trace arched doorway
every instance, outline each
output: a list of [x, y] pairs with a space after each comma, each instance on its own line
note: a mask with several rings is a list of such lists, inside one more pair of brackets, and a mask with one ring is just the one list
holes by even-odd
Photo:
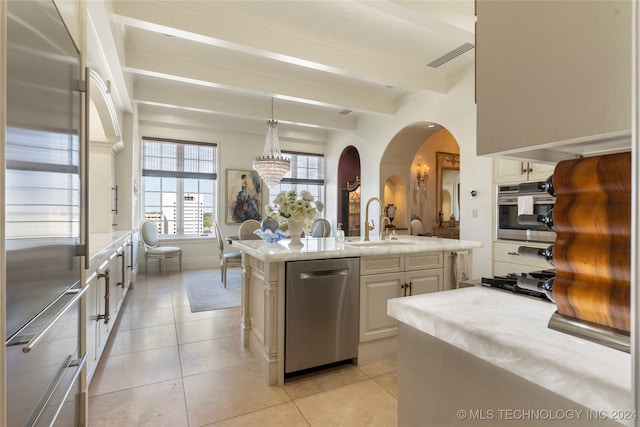
[[338, 208], [338, 223], [342, 223], [346, 236], [358, 236], [360, 233], [360, 201], [359, 197], [360, 187], [359, 183], [361, 170], [360, 157], [357, 149], [353, 146], [348, 146], [341, 153], [338, 166], [338, 178], [339, 188], [337, 204]]
[[[453, 154], [459, 156], [459, 145], [453, 136], [446, 128], [439, 124], [425, 121], [411, 124], [400, 130], [392, 139], [385, 150], [380, 165], [381, 192], [384, 196], [384, 205], [392, 204], [396, 205], [396, 215], [394, 225], [402, 229], [408, 229], [412, 216], [422, 219], [424, 231], [429, 232], [440, 224], [438, 213], [444, 208], [436, 204], [441, 203], [443, 192], [438, 190], [438, 185], [442, 186], [442, 170], [438, 170], [438, 153]], [[451, 209], [449, 204], [446, 209]]]

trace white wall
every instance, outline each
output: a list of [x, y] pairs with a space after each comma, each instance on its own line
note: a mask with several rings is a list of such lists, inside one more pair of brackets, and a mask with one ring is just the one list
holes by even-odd
[[[335, 228], [337, 221], [337, 205], [339, 186], [337, 180], [338, 159], [343, 149], [352, 144], [359, 150], [362, 168], [361, 173], [363, 201], [380, 194], [380, 161], [387, 146], [396, 133], [411, 123], [422, 121], [431, 121], [439, 123], [448, 129], [460, 145], [461, 163], [461, 239], [483, 242], [483, 248], [474, 251], [473, 275], [479, 277], [491, 274], [491, 259], [492, 226], [494, 206], [492, 184], [492, 159], [476, 157], [476, 108], [474, 100], [474, 69], [468, 69], [461, 75], [459, 83], [446, 95], [427, 92], [406, 99], [393, 117], [385, 117], [363, 120], [355, 131], [334, 133], [325, 145], [303, 143], [281, 136], [280, 141], [282, 150], [324, 153], [326, 157], [326, 205], [325, 216]], [[251, 170], [253, 157], [261, 153], [264, 146], [264, 135], [182, 126], [174, 122], [170, 125], [154, 122], [146, 122], [141, 118], [140, 135], [194, 140], [218, 143], [219, 168], [220, 178], [224, 178], [226, 168]], [[224, 206], [220, 205], [217, 216], [224, 235], [237, 234], [237, 225], [224, 223]], [[225, 189], [224, 179], [218, 179], [219, 200], [223, 202]], [[476, 190], [478, 194], [474, 199], [469, 196], [471, 190]], [[472, 216], [473, 210], [477, 210], [477, 218]], [[269, 202], [268, 197], [264, 197], [264, 204]]]
[[[333, 135], [328, 142], [325, 154], [328, 159], [337, 159], [344, 148], [349, 145], [355, 146], [359, 151], [361, 162], [362, 199], [367, 200], [371, 197], [380, 196], [380, 162], [385, 149], [395, 134], [409, 124], [419, 121], [430, 121], [439, 123], [448, 129], [460, 145], [461, 165], [461, 239], [479, 241], [483, 243], [483, 248], [474, 250], [473, 274], [475, 278], [491, 274], [492, 252], [492, 228], [494, 206], [492, 179], [492, 158], [476, 157], [476, 108], [474, 100], [474, 69], [468, 69], [463, 74], [458, 84], [447, 95], [425, 92], [405, 100], [393, 117], [383, 117], [362, 121], [354, 132], [345, 132]], [[335, 225], [337, 209], [337, 161], [327, 161], [327, 218]], [[477, 196], [473, 198], [469, 195], [471, 190], [477, 191]], [[473, 210], [477, 210], [477, 217], [473, 217]]]

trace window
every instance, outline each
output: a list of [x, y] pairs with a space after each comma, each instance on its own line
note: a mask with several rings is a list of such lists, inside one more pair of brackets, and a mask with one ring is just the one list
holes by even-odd
[[143, 178], [145, 217], [157, 223], [159, 232], [164, 235], [198, 235], [211, 233], [217, 197], [215, 181], [217, 177], [216, 162], [217, 144], [204, 143], [157, 138], [143, 137]]
[[[324, 156], [317, 154], [290, 152], [283, 151], [282, 154], [291, 160], [291, 169], [279, 184], [269, 188], [269, 202], [281, 191], [295, 190], [299, 192], [302, 190], [307, 190], [320, 202], [325, 203], [324, 178]], [[323, 216], [322, 212], [319, 216]]]

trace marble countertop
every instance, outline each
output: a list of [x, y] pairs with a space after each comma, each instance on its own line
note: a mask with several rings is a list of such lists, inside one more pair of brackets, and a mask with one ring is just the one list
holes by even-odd
[[549, 329], [546, 324], [556, 309], [554, 304], [540, 300], [517, 295], [480, 286], [388, 300], [388, 315], [404, 323], [556, 393], [596, 411], [618, 411], [631, 409], [631, 358], [630, 354]]
[[110, 248], [113, 244], [119, 240], [124, 236], [130, 234], [130, 231], [112, 231], [114, 232], [98, 233], [91, 233], [89, 237], [89, 250], [90, 258], [97, 256], [105, 250]]
[[231, 247], [242, 251], [260, 260], [270, 262], [350, 257], [371, 256], [422, 252], [429, 251], [450, 251], [454, 252], [468, 250], [482, 246], [481, 242], [430, 237], [408, 236], [401, 235], [399, 240], [392, 241], [375, 239], [365, 242], [355, 238], [347, 238], [342, 246], [337, 244], [334, 237], [320, 238], [302, 238], [303, 247], [289, 248], [289, 240], [285, 239], [275, 243], [268, 243], [262, 240], [234, 240]]

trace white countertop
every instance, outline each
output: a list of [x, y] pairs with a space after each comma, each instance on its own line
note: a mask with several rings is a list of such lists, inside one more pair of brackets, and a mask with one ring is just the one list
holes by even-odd
[[89, 237], [89, 249], [90, 259], [100, 254], [104, 250], [109, 248], [112, 244], [120, 239], [130, 233], [130, 231], [112, 231], [114, 232], [102, 233], [91, 233]]
[[388, 314], [395, 319], [441, 340], [595, 411], [631, 410], [631, 355], [547, 328], [548, 321], [556, 309], [554, 304], [493, 289], [478, 286], [474, 287], [388, 300]]
[[231, 247], [244, 252], [261, 260], [271, 262], [334, 258], [369, 256], [423, 252], [428, 251], [450, 251], [454, 252], [469, 250], [483, 245], [479, 242], [430, 237], [408, 236], [402, 235], [399, 240], [395, 241], [372, 239], [368, 242], [363, 242], [356, 238], [346, 238], [344, 245], [338, 245], [334, 237], [320, 238], [302, 238], [303, 246], [300, 248], [289, 248], [289, 238], [276, 243], [268, 243], [262, 240], [249, 240], [233, 241]]

